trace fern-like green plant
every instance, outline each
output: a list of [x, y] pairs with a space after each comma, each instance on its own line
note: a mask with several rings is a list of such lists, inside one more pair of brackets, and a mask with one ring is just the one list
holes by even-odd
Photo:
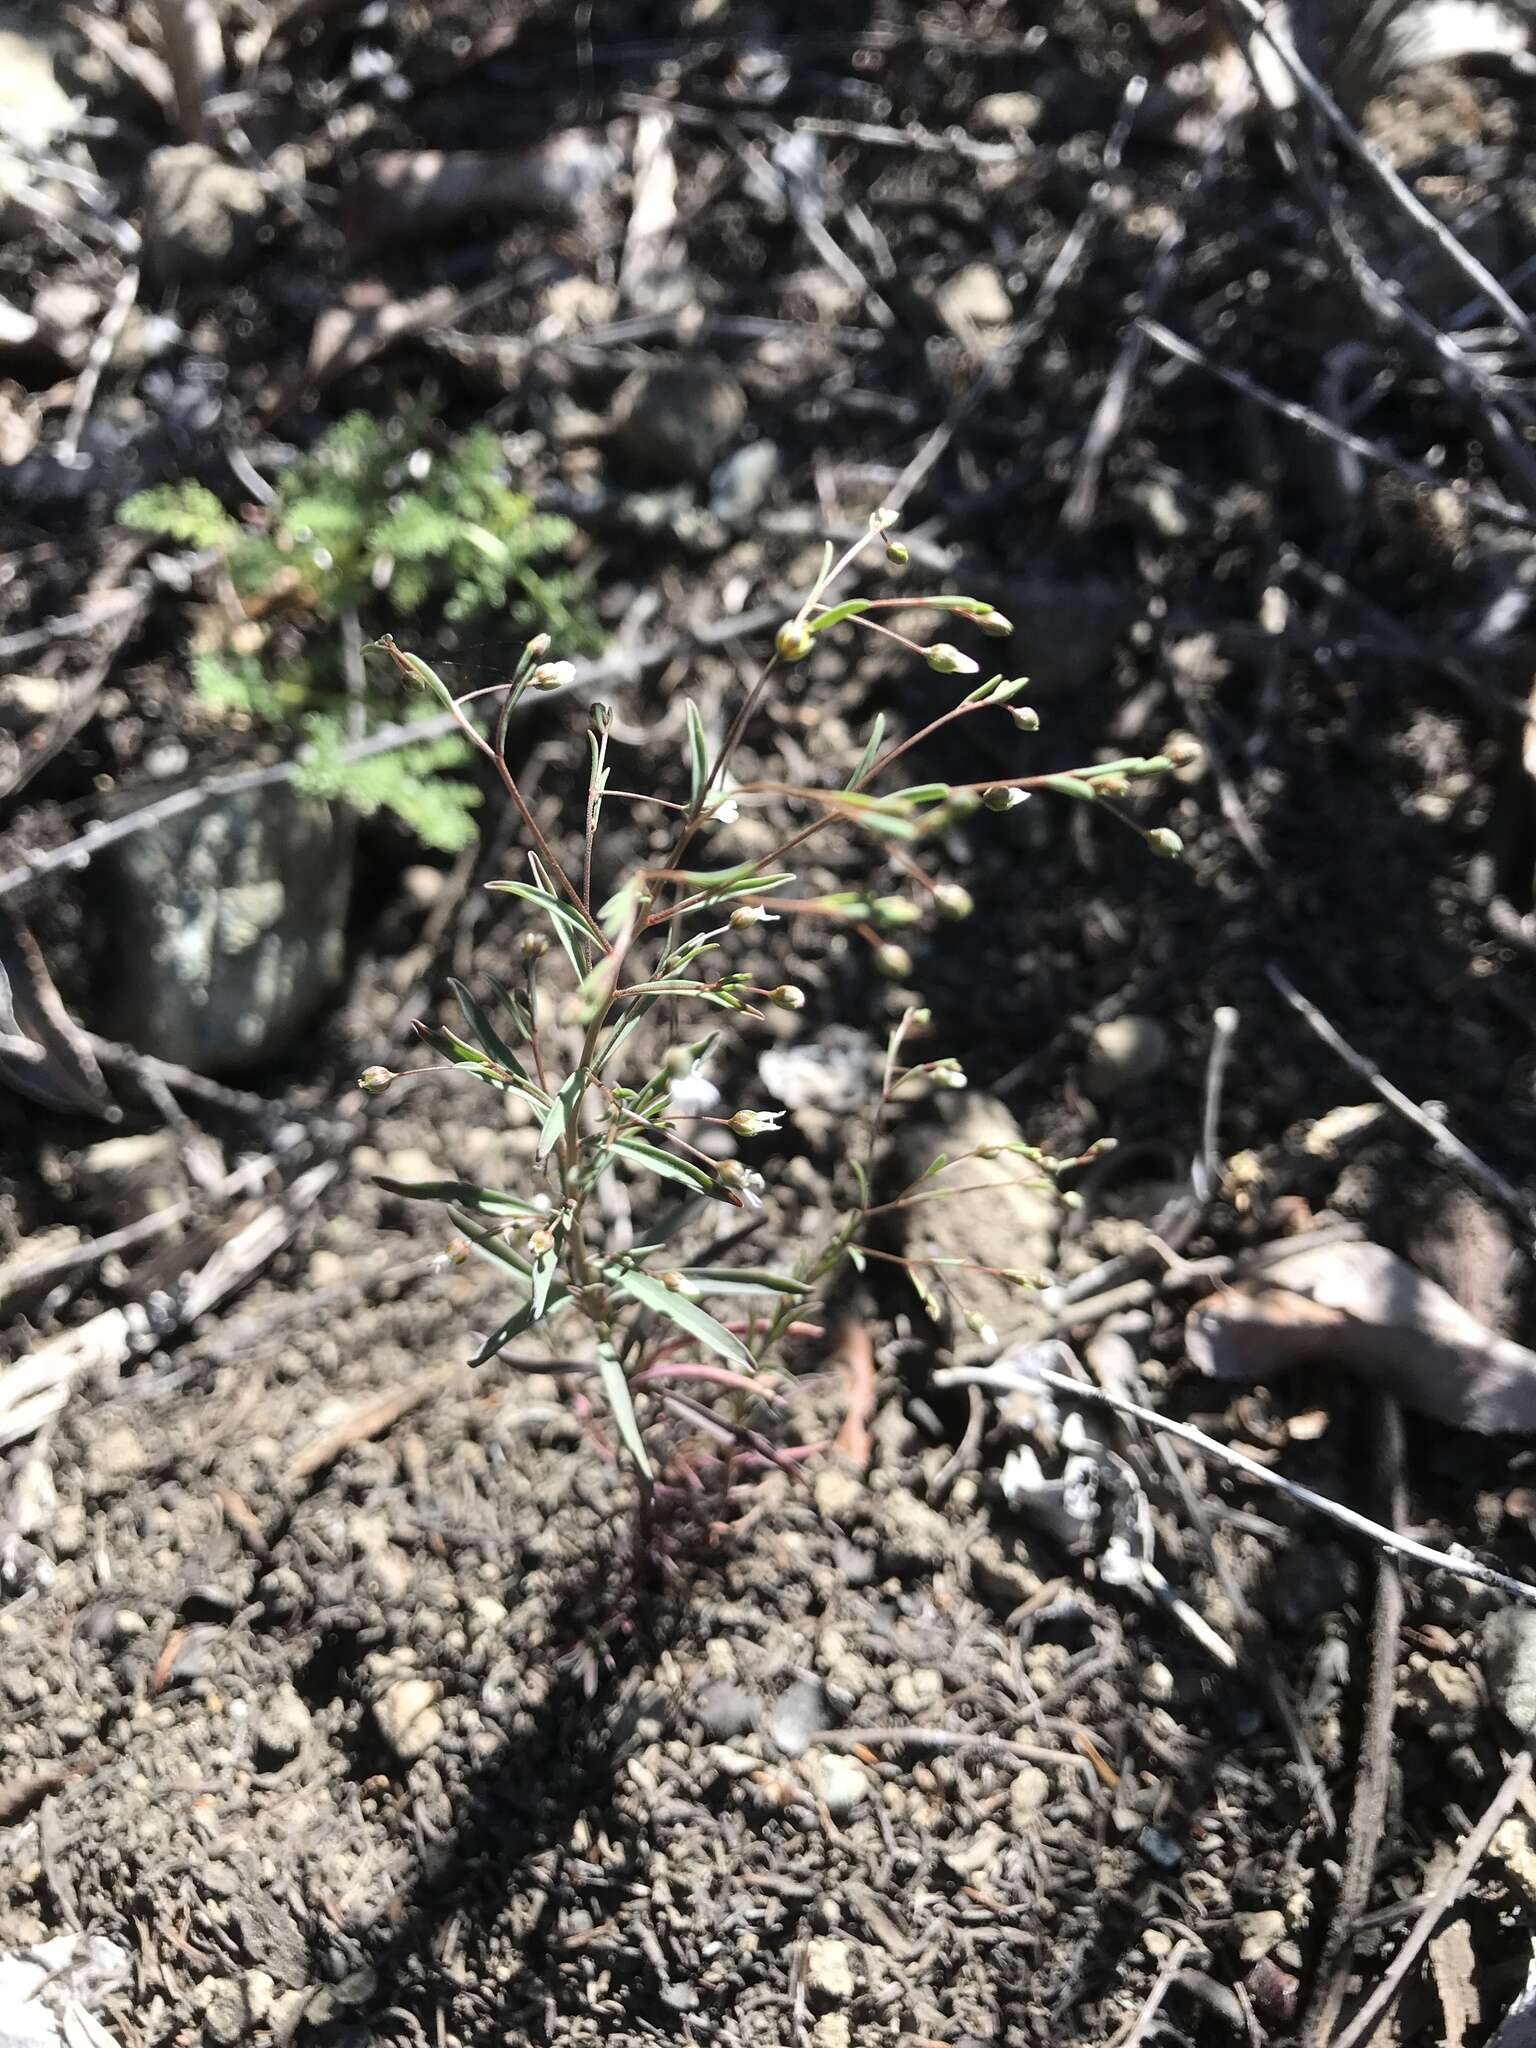
[[[595, 623], [579, 579], [557, 561], [575, 531], [565, 519], [542, 514], [510, 485], [495, 432], [479, 428], [435, 451], [422, 445], [423, 415], [386, 422], [358, 412], [347, 416], [280, 476], [274, 502], [260, 518], [241, 523], [201, 484], [186, 480], [138, 493], [120, 508], [123, 524], [192, 547], [217, 549], [234, 589], [255, 615], [281, 602], [285, 619], [305, 626], [299, 646], [248, 654], [227, 647], [194, 659], [194, 685], [210, 708], [301, 732], [307, 743], [299, 786], [345, 800], [364, 813], [386, 809], [428, 846], [453, 852], [473, 839], [476, 790], [453, 771], [466, 763], [469, 749], [457, 736], [354, 762], [344, 759], [346, 721], [336, 624], [349, 613], [371, 626], [435, 606], [454, 623], [494, 614], [499, 626], [522, 636], [545, 630], [579, 653], [598, 645]], [[397, 707], [371, 694], [364, 706], [369, 729], [397, 717]]]

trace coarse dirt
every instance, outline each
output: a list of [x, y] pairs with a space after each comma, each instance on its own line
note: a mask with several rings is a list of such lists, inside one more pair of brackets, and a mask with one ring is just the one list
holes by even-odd
[[[211, 773], [268, 744], [189, 709], [184, 655], [207, 584], [146, 583], [131, 625], [27, 639], [149, 569], [111, 517], [130, 489], [184, 471], [229, 489], [228, 449], [265, 472], [344, 412], [429, 398], [450, 427], [491, 418], [536, 500], [572, 510], [606, 627], [638, 638], [803, 588], [828, 529], [854, 531], [937, 427], [953, 431], [908, 509], [909, 587], [974, 589], [1016, 622], [998, 663], [1033, 676], [1040, 735], [973, 719], [914, 751], [913, 779], [985, 780], [1201, 741], [1204, 758], [1124, 804], [1186, 843], [1170, 864], [1097, 809], [1042, 797], [944, 836], [976, 915], [919, 932], [900, 988], [875, 975], [865, 942], [802, 917], [753, 935], [763, 973], [807, 988], [807, 1010], [748, 1028], [714, 1071], [730, 1103], [763, 1101], [759, 1055], [853, 1028], [877, 1046], [909, 1002], [932, 1012], [922, 1052], [958, 1055], [984, 1108], [1057, 1154], [1119, 1142], [1075, 1182], [1082, 1207], [982, 1216], [977, 1241], [1021, 1240], [1062, 1281], [1145, 1244], [1197, 1155], [1215, 1011], [1239, 1012], [1219, 1131], [1219, 1186], [1183, 1256], [1225, 1257], [1327, 1212], [1413, 1258], [1495, 1328], [1525, 1331], [1530, 1229], [1464, 1185], [1386, 1111], [1309, 1144], [1318, 1118], [1371, 1099], [1276, 993], [1278, 966], [1400, 1087], [1521, 1189], [1536, 1180], [1536, 989], [1531, 968], [1536, 822], [1521, 744], [1531, 661], [1532, 522], [1480, 510], [1452, 480], [1520, 497], [1473, 413], [1378, 328], [1255, 109], [1224, 122], [1234, 71], [1205, 15], [1149, 3], [866, 5], [519, 6], [483, 6], [317, 7], [259, 58], [235, 110], [258, 160], [303, 183], [238, 277], [142, 295], [180, 338], [107, 367], [77, 467], [52, 456], [74, 372], [22, 362], [0, 388], [4, 667], [83, 692], [78, 725], [0, 750], [0, 871], [174, 775]], [[1161, 1571], [1237, 1657], [1235, 1669], [1004, 1498], [1004, 1458], [1043, 1439], [1039, 1414], [934, 1388], [964, 1325], [933, 1326], [894, 1266], [839, 1281], [771, 1426], [805, 1445], [846, 1432], [867, 1339], [877, 1392], [870, 1432], [734, 1499], [666, 1509], [648, 1565], [635, 1559], [632, 1489], [566, 1380], [462, 1361], [505, 1310], [478, 1266], [447, 1263], [442, 1215], [381, 1192], [374, 1175], [516, 1185], [532, 1136], [460, 1081], [357, 1092], [364, 1064], [413, 1065], [412, 1020], [453, 1016], [446, 980], [515, 975], [522, 924], [480, 886], [518, 860], [514, 821], [491, 809], [474, 859], [430, 864], [388, 827], [364, 828], [346, 995], [271, 1071], [243, 1079], [277, 1119], [183, 1098], [229, 1164], [293, 1126], [344, 1167], [247, 1289], [115, 1374], [83, 1376], [56, 1421], [9, 1444], [0, 1485], [0, 1946], [80, 1928], [124, 1943], [132, 1970], [98, 2015], [120, 2042], [981, 2044], [1119, 2040], [1163, 1975], [1162, 2039], [1288, 2041], [1329, 1924], [1359, 1748], [1376, 1556], [1212, 1461], [1189, 1464], [1204, 1534], [1148, 1441], [1115, 1435], [1151, 1497]], [[357, 165], [370, 149], [510, 148], [576, 125], [618, 136], [670, 109], [686, 314], [623, 326], [624, 181], [577, 223], [463, 217], [432, 233], [375, 235]], [[1368, 1991], [1503, 1773], [1501, 1726], [1477, 1659], [1491, 1594], [1409, 1573], [1388, 1808], [1349, 2001]], [[1361, 104], [1362, 123], [1505, 277], [1530, 251], [1532, 106], [1521, 79], [1493, 62], [1404, 74]], [[1187, 1368], [1178, 1274], [1116, 1323], [1155, 1402], [1365, 1513], [1381, 1512], [1367, 1395], [1324, 1371], [1231, 1398]], [[746, 527], [633, 512], [654, 485], [603, 423], [633, 370], [702, 356], [730, 369], [780, 466]], [[101, 1176], [89, 1148], [163, 1124], [121, 1074], [118, 1126], [0, 1095], [0, 1270], [143, 1215], [146, 1184]], [[1469, 1950], [1438, 1940], [1395, 2013], [1395, 2040], [1481, 2047], [1524, 1983], [1536, 1921], [1536, 1821], [1519, 1809], [1460, 1900]], [[741, 779], [855, 761], [874, 714], [915, 731], [948, 681], [867, 642], [825, 648], [785, 677], [743, 750]], [[1406, 1469], [1413, 1530], [1530, 1575], [1530, 1450], [1409, 1421]], [[1440, 488], [1376, 473], [1148, 345], [1086, 521], [1064, 522], [1094, 409], [1141, 309], [1235, 370], [1446, 476]], [[8, 1362], [117, 1304], [169, 1304], [228, 1220], [195, 1216], [177, 1236], [0, 1298]], [[629, 787], [683, 787], [682, 696], [721, 719], [764, 651], [727, 642], [609, 692]], [[811, 1244], [839, 1213], [869, 1110], [805, 1107], [749, 1153], [770, 1184], [770, 1237]], [[74, 1012], [111, 1038], [110, 948], [89, 872], [15, 897]], [[333, 377], [305, 372], [314, 320], [361, 277], [402, 301], [451, 284], [468, 310]], [[91, 45], [59, 58], [101, 119], [92, 162], [126, 216], [165, 116]], [[1449, 327], [1470, 301], [1364, 180], [1337, 181], [1360, 242]], [[556, 844], [578, 847], [585, 742], [563, 703], [525, 729], [522, 775]], [[0, 244], [0, 292], [100, 281], [110, 253], [33, 224]], [[815, 137], [813, 211], [848, 257], [834, 272], [769, 161], [786, 136]], [[1094, 1032], [1125, 1018], [1166, 1034], [1139, 1079], [1094, 1080]], [[495, 635], [443, 632], [444, 674], [472, 688], [506, 671]], [[603, 848], [613, 876], [668, 844], [665, 816], [634, 806]], [[871, 856], [830, 833], [801, 872], [806, 896], [851, 886]], [[1279, 1671], [1321, 1772], [1322, 1803], [1273, 1704]], [[773, 812], [716, 833], [722, 861], [762, 850]], [[1104, 156], [1133, 75], [1150, 81], [1117, 165]], [[879, 1156], [943, 1140], [930, 1099]], [[1531, 366], [1495, 329], [1496, 370], [1519, 396]], [[1007, 370], [967, 402], [994, 348]]]

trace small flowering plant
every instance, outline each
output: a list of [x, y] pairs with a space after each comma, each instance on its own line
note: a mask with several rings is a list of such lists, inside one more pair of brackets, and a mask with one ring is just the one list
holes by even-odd
[[[595, 706], [587, 736], [589, 773], [579, 857], [565, 863], [538, 824], [507, 757], [508, 720], [525, 694], [568, 687], [576, 671], [534, 639], [508, 685], [470, 695], [501, 698], [488, 735], [427, 664], [386, 637], [376, 648], [442, 703], [493, 767], [527, 834], [527, 876], [489, 883], [525, 912], [519, 988], [491, 988], [488, 1001], [454, 982], [464, 1030], [417, 1028], [442, 1065], [522, 1103], [538, 1125], [531, 1183], [509, 1191], [457, 1181], [382, 1184], [394, 1193], [444, 1204], [458, 1232], [448, 1256], [489, 1260], [508, 1284], [510, 1312], [479, 1344], [472, 1362], [483, 1365], [530, 1335], [552, 1349], [518, 1365], [563, 1375], [607, 1455], [626, 1454], [638, 1478], [643, 1526], [657, 1497], [726, 1491], [765, 1466], [791, 1467], [813, 1447], [786, 1448], [760, 1422], [779, 1403], [769, 1370], [787, 1339], [822, 1334], [807, 1318], [818, 1290], [844, 1260], [895, 1259], [936, 1315], [954, 1263], [902, 1259], [867, 1242], [874, 1219], [964, 1188], [963, 1158], [936, 1160], [916, 1184], [877, 1204], [871, 1188], [881, 1121], [889, 1104], [966, 1081], [952, 1058], [903, 1063], [904, 1042], [926, 1015], [908, 1009], [890, 1040], [867, 1159], [850, 1161], [856, 1198], [826, 1243], [779, 1268], [719, 1262], [743, 1230], [718, 1226], [763, 1206], [764, 1176], [704, 1138], [711, 1125], [749, 1144], [778, 1130], [782, 1111], [724, 1107], [709, 1070], [719, 1033], [693, 1038], [691, 1020], [710, 1010], [728, 1021], [805, 1008], [806, 994], [790, 980], [763, 986], [731, 959], [786, 917], [829, 919], [866, 942], [879, 972], [905, 978], [913, 963], [899, 937], [931, 910], [952, 919], [972, 913], [970, 893], [924, 863], [948, 825], [983, 808], [1006, 810], [1042, 791], [1105, 808], [1165, 858], [1181, 851], [1171, 831], [1143, 828], [1114, 807], [1133, 782], [1171, 767], [1167, 757], [1125, 759], [1057, 774], [891, 788], [893, 768], [932, 734], [963, 717], [1004, 714], [1025, 734], [1039, 729], [1037, 714], [1017, 701], [1027, 682], [991, 674], [909, 737], [887, 745], [881, 715], [840, 787], [728, 780], [742, 738], [783, 672], [838, 628], [874, 632], [901, 643], [942, 677], [980, 676], [979, 661], [949, 641], [923, 647], [891, 624], [892, 612], [935, 608], [990, 637], [1013, 629], [989, 604], [959, 595], [833, 598], [834, 589], [873, 543], [899, 568], [906, 554], [883, 511], [839, 559], [828, 547], [819, 575], [713, 749], [696, 705], [687, 701], [687, 800], [640, 796], [610, 787], [608, 710]], [[797, 899], [790, 857], [835, 823], [856, 830], [906, 887]], [[667, 857], [597, 889], [603, 809], [616, 800], [661, 804], [677, 821]], [[768, 851], [726, 867], [698, 862], [700, 834], [764, 803], [805, 817]], [[612, 1176], [650, 1194], [629, 1241], [619, 1249], [605, 1229], [602, 1189]], [[1018, 1145], [1025, 1173], [1049, 1181], [1070, 1164]], [[403, 1077], [371, 1066], [360, 1085], [375, 1094]]]

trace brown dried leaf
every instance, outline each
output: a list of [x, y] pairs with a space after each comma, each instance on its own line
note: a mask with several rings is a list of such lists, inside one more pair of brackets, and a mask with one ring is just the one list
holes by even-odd
[[1536, 1354], [1488, 1330], [1439, 1287], [1384, 1247], [1365, 1242], [1335, 1241], [1284, 1248], [1267, 1258], [1261, 1275], [1239, 1281], [1195, 1304], [1186, 1321], [1186, 1345], [1192, 1362], [1217, 1378], [1251, 1383], [1308, 1361], [1333, 1361], [1395, 1394], [1408, 1407], [1446, 1423], [1484, 1433], [1536, 1430]]
[[377, 280], [361, 280], [345, 288], [340, 304], [320, 312], [313, 327], [306, 372], [311, 384], [319, 386], [370, 361], [397, 340], [432, 326], [447, 324], [460, 308], [460, 296], [450, 287], [439, 287], [414, 299], [401, 300]]

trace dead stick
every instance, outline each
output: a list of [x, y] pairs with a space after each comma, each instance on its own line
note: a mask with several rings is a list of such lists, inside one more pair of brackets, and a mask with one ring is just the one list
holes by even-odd
[[[1368, 1903], [1385, 1825], [1391, 1779], [1391, 1752], [1398, 1644], [1404, 1609], [1402, 1578], [1395, 1559], [1387, 1552], [1379, 1557], [1358, 1762], [1336, 1897], [1317, 1964], [1312, 1994], [1298, 2035], [1305, 2048], [1328, 2048], [1346, 1995], [1360, 1919]], [[1370, 1403], [1377, 1444], [1378, 1488], [1384, 1513], [1393, 1528], [1400, 1531], [1406, 1517], [1403, 1423], [1400, 1406], [1390, 1395], [1380, 1394]]]
[[1336, 2039], [1335, 2048], [1353, 2048], [1369, 2040], [1397, 1996], [1411, 1968], [1443, 1917], [1456, 1903], [1496, 1833], [1531, 1777], [1533, 1760], [1531, 1752], [1522, 1750], [1512, 1763], [1501, 1786], [1476, 1826], [1468, 1833], [1444, 1882], [1431, 1894], [1419, 1918], [1379, 1984], [1347, 2028]]
[[284, 1485], [295, 1488], [325, 1468], [347, 1449], [384, 1433], [407, 1414], [453, 1382], [465, 1370], [457, 1361], [436, 1366], [399, 1387], [361, 1404], [335, 1424], [310, 1440], [289, 1462], [283, 1473]]
[[1536, 1228], [1536, 1216], [1528, 1199], [1461, 1141], [1440, 1118], [1416, 1102], [1387, 1080], [1375, 1063], [1345, 1040], [1324, 1014], [1295, 988], [1281, 970], [1271, 964], [1266, 969], [1267, 978], [1317, 1035], [1390, 1106], [1429, 1138], [1437, 1154], [1458, 1166], [1492, 1197], [1511, 1209], [1526, 1229]]
[[1128, 1399], [1041, 1366], [1000, 1364], [989, 1366], [943, 1368], [932, 1376], [937, 1386], [977, 1383], [1005, 1391], [1026, 1390], [1042, 1383], [1063, 1394], [1107, 1406], [1194, 1446], [1209, 1456], [1381, 1546], [1433, 1570], [1444, 1570], [1500, 1590], [1522, 1603], [1536, 1606], [1536, 1586], [1516, 1579], [1458, 1549], [1441, 1551], [1400, 1534], [1313, 1490], [1285, 1478], [1192, 1425], [1184, 1424]]

